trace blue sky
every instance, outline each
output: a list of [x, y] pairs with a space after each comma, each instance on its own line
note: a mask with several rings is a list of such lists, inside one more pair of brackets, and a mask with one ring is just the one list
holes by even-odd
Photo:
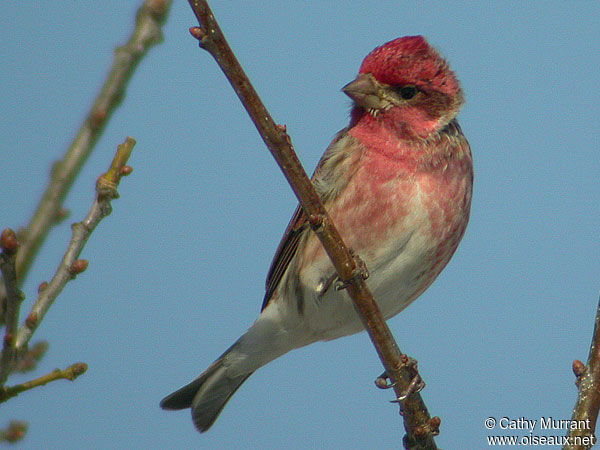
[[[91, 267], [65, 289], [33, 338], [50, 340], [50, 348], [35, 376], [80, 360], [89, 363], [89, 371], [74, 383], [57, 382], [7, 402], [0, 411], [1, 427], [13, 418], [29, 420], [29, 434], [17, 448], [143, 447], [152, 448], [398, 448], [403, 432], [390, 392], [377, 391], [371, 382], [383, 370], [365, 333], [296, 350], [258, 371], [236, 394], [212, 429], [202, 436], [194, 431], [188, 412], [170, 413], [157, 408], [160, 398], [199, 374], [250, 325], [260, 311], [266, 271], [297, 201], [215, 62], [198, 48], [186, 29], [197, 24], [186, 1], [176, 1], [165, 29], [165, 42], [151, 51], [132, 79], [125, 98], [75, 184], [65, 204], [72, 216], [51, 233], [28, 278], [23, 315], [34, 300], [37, 285], [52, 276], [70, 236], [69, 222], [82, 219], [92, 202], [94, 182], [127, 134], [138, 139], [131, 161], [135, 172], [123, 181], [113, 214], [100, 224], [83, 253]], [[431, 288], [389, 324], [402, 350], [417, 359], [427, 386], [422, 393], [431, 413], [443, 419], [438, 444], [444, 448], [486, 448], [484, 420], [489, 417], [569, 419], [576, 395], [571, 365], [574, 357], [586, 361], [600, 286], [598, 115], [600, 51], [597, 2], [319, 2], [264, 2], [258, 8], [244, 1], [214, 2], [212, 7], [230, 43], [276, 121], [286, 124], [302, 163], [310, 173], [333, 135], [347, 124], [350, 101], [339, 89], [353, 79], [364, 56], [377, 45], [402, 35], [422, 34], [448, 58], [463, 86], [468, 101], [458, 118], [474, 152], [476, 178], [471, 223], [455, 257]], [[0, 136], [3, 188], [0, 195], [1, 227], [17, 227], [27, 222], [46, 184], [50, 165], [64, 152], [90, 106], [112, 60], [112, 50], [128, 37], [139, 0], [98, 2], [4, 2], [1, 19]], [[11, 384], [27, 378], [13, 376]]]

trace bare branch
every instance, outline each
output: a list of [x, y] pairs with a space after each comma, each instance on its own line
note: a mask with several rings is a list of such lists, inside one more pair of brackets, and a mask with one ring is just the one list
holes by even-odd
[[63, 259], [52, 280], [44, 286], [40, 286], [38, 297], [25, 321], [17, 333], [15, 344], [19, 352], [25, 349], [35, 330], [37, 328], [55, 299], [69, 281], [87, 268], [87, 261], [78, 259], [80, 254], [91, 234], [102, 219], [111, 213], [111, 200], [118, 197], [117, 187], [122, 176], [131, 172], [126, 169], [126, 164], [135, 143], [134, 138], [128, 137], [123, 144], [119, 145], [117, 152], [108, 171], [98, 179], [96, 187], [96, 198], [86, 218], [81, 222], [72, 224], [72, 238]]
[[[16, 265], [19, 284], [23, 283], [32, 262], [52, 226], [64, 218], [65, 214], [62, 205], [67, 194], [82, 166], [90, 154], [96, 142], [104, 130], [111, 115], [121, 102], [125, 94], [126, 87], [138, 64], [151, 47], [162, 41], [161, 28], [167, 16], [171, 0], [146, 0], [137, 13], [135, 28], [127, 43], [116, 49], [112, 67], [99, 94], [78, 133], [62, 160], [56, 162], [51, 173], [50, 182], [32, 218], [20, 237], [22, 245], [17, 255]], [[6, 296], [4, 287], [0, 284], [0, 300]]]
[[581, 450], [591, 448], [596, 441], [595, 432], [600, 406], [600, 299], [599, 302], [595, 322], [594, 330], [588, 358], [587, 367], [581, 361], [575, 360], [573, 364], [573, 370], [577, 377], [576, 383], [579, 389], [577, 401], [573, 411], [572, 420], [578, 422], [571, 422], [577, 426], [573, 426], [568, 432], [569, 443], [562, 448], [568, 450]]
[[[402, 355], [379, 309], [365, 283], [357, 264], [328, 215], [308, 177], [302, 167], [292, 147], [290, 138], [285, 131], [285, 127], [276, 125], [258, 96], [226, 41], [206, 1], [202, 0], [188, 0], [201, 26], [191, 28], [190, 32], [199, 42], [200, 46], [212, 55], [228, 79], [250, 116], [264, 141], [279, 165], [303, 207], [313, 230], [317, 234], [334, 265], [341, 279], [345, 283], [359, 315], [374, 344], [388, 376], [392, 381], [397, 397], [401, 397], [406, 393], [415, 374], [409, 365], [403, 362]], [[404, 445], [408, 448], [436, 448], [433, 436], [438, 432], [433, 425], [439, 426], [439, 419], [431, 419], [424, 403], [418, 393], [412, 393], [402, 404], [404, 423], [407, 434]]]
[[6, 307], [4, 317], [4, 321], [6, 326], [2, 352], [0, 358], [0, 387], [4, 385], [12, 368], [16, 354], [15, 339], [19, 318], [20, 306], [24, 296], [18, 287], [16, 271], [16, 257], [19, 244], [15, 233], [12, 229], [8, 228], [2, 232], [0, 239], [0, 247], [2, 251], [0, 255], [0, 268], [6, 291]]
[[57, 369], [54, 370], [48, 374], [30, 381], [17, 385], [0, 389], [0, 404], [11, 398], [16, 396], [22, 392], [41, 386], [53, 381], [61, 379], [67, 379], [73, 381], [79, 376], [87, 371], [88, 366], [84, 363], [80, 362], [72, 365], [63, 370]]

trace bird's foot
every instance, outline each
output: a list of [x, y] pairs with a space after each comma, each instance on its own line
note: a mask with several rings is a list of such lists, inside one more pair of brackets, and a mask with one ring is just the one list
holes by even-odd
[[[370, 274], [366, 265], [362, 259], [351, 250], [351, 253], [355, 262], [356, 266], [353, 273], [353, 279], [358, 279], [365, 280], [369, 278]], [[350, 281], [344, 281], [338, 278], [334, 286], [337, 291], [345, 289], [350, 285]]]
[[418, 368], [418, 364], [416, 360], [407, 356], [408, 355], [402, 355], [402, 359], [405, 366], [409, 368], [412, 372], [412, 378], [408, 386], [400, 396], [396, 399], [391, 401], [393, 403], [401, 403], [405, 401], [410, 395], [417, 393], [424, 389], [426, 385], [419, 373]]

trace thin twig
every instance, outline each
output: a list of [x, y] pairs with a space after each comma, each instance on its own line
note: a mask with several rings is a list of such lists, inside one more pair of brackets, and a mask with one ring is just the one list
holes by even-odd
[[[22, 245], [17, 255], [16, 265], [19, 284], [23, 283], [34, 258], [53, 225], [63, 219], [65, 215], [62, 206], [67, 193], [71, 187], [82, 166], [89, 156], [96, 142], [104, 130], [112, 114], [124, 98], [126, 87], [140, 61], [150, 48], [162, 41], [161, 28], [167, 16], [171, 0], [146, 0], [137, 12], [135, 28], [127, 43], [116, 49], [111, 69], [100, 92], [77, 135], [61, 161], [56, 162], [52, 170], [49, 184], [30, 222], [19, 235]], [[0, 300], [6, 296], [4, 288], [0, 283]]]
[[88, 239], [100, 221], [111, 213], [111, 200], [118, 197], [117, 187], [122, 176], [130, 172], [130, 167], [125, 165], [135, 144], [134, 138], [128, 137], [123, 144], [119, 145], [117, 152], [108, 171], [98, 179], [96, 187], [96, 198], [86, 218], [81, 222], [72, 224], [72, 238], [62, 261], [53, 278], [39, 293], [38, 297], [25, 321], [17, 333], [15, 344], [19, 352], [25, 349], [35, 330], [37, 328], [55, 299], [69, 281], [87, 268], [87, 261], [78, 259]]
[[[306, 173], [303, 169], [292, 147], [290, 138], [283, 127], [276, 125], [261, 101], [227, 43], [206, 1], [202, 0], [188, 0], [201, 26], [190, 28], [192, 35], [199, 40], [200, 46], [212, 55], [228, 79], [250, 116], [264, 141], [279, 165], [303, 207], [313, 230], [317, 234], [329, 256], [340, 278], [347, 286], [348, 292], [360, 317], [374, 344], [388, 376], [392, 380], [397, 397], [404, 395], [415, 373], [402, 359], [402, 355], [379, 309], [360, 274], [357, 264], [328, 215]], [[433, 428], [432, 423], [438, 424], [439, 419], [432, 421], [425, 405], [420, 396], [415, 393], [402, 402], [403, 417], [406, 431], [405, 444], [406, 448], [436, 448], [433, 436], [436, 432]]]
[[16, 396], [22, 392], [41, 386], [53, 381], [61, 379], [67, 379], [73, 381], [82, 374], [85, 373], [88, 367], [85, 363], [80, 362], [72, 365], [63, 370], [57, 369], [54, 370], [48, 374], [30, 381], [17, 385], [0, 389], [0, 404], [11, 398]]
[[15, 337], [17, 330], [21, 303], [23, 299], [23, 295], [19, 289], [16, 272], [16, 257], [19, 245], [15, 232], [12, 229], [8, 228], [2, 232], [0, 239], [0, 247], [2, 251], [0, 255], [0, 268], [6, 291], [6, 306], [4, 318], [6, 327], [4, 336], [2, 352], [0, 358], [0, 388], [4, 385], [13, 366], [16, 353], [15, 341]]
[[572, 420], [573, 427], [569, 431], [568, 435], [569, 443], [562, 448], [566, 450], [580, 450], [592, 448], [596, 441], [595, 432], [600, 406], [600, 299], [596, 315], [594, 330], [587, 365], [585, 366], [579, 361], [574, 361], [573, 368], [577, 378], [576, 383], [579, 389], [577, 401], [573, 411]]

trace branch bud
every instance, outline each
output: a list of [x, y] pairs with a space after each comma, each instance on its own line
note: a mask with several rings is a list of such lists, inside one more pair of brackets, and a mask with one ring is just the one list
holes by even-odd
[[153, 15], [161, 17], [160, 16], [164, 14], [165, 14], [168, 8], [168, 2], [165, 0], [146, 0], [146, 5], [147, 7]]
[[189, 31], [192, 36], [197, 39], [200, 40], [204, 37], [205, 34], [201, 27], [194, 26], [189, 28]]
[[0, 237], [0, 246], [3, 252], [8, 255], [13, 255], [18, 250], [19, 244], [17, 237], [14, 231], [10, 228], [5, 228]]
[[574, 360], [572, 365], [572, 369], [574, 373], [578, 378], [580, 377], [585, 373], [586, 369], [585, 365], [581, 361], [576, 359], [577, 360]]
[[37, 326], [38, 322], [38, 316], [35, 312], [31, 312], [27, 317], [25, 321], [26, 326], [30, 329], [34, 329]]
[[38, 295], [42, 293], [48, 286], [48, 282], [44, 281], [43, 282], [42, 281], [38, 287]]
[[73, 264], [70, 269], [70, 273], [74, 276], [83, 272], [88, 268], [89, 262], [88, 260], [81, 259], [77, 259]]
[[121, 168], [121, 173], [120, 171], [121, 176], [127, 176], [131, 174], [133, 170], [132, 166], [126, 165]]

